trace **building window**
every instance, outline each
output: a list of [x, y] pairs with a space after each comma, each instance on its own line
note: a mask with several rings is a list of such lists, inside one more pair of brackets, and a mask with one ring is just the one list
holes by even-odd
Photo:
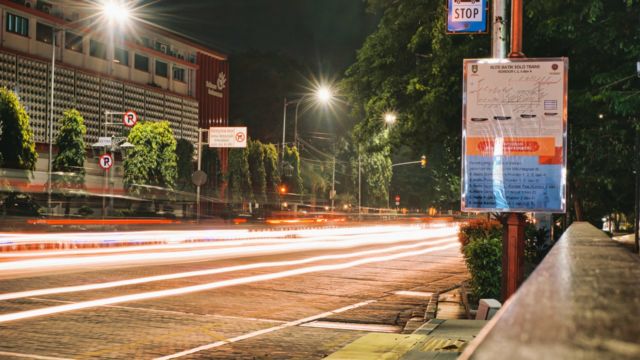
[[134, 63], [134, 65], [135, 69], [146, 72], [149, 72], [149, 58], [145, 56], [137, 54], [135, 54]]
[[157, 76], [166, 77], [168, 76], [168, 65], [167, 63], [156, 60], [156, 64], [155, 73]]
[[129, 52], [124, 49], [115, 47], [114, 52], [114, 62], [118, 63], [122, 65], [129, 66]]
[[38, 22], [36, 25], [36, 40], [39, 41], [51, 44], [52, 43], [53, 33], [53, 29], [52, 27]]
[[7, 13], [6, 30], [9, 32], [17, 34], [24, 36], [29, 36], [29, 21], [27, 18], [9, 13]]
[[72, 32], [66, 30], [65, 35], [65, 48], [71, 50], [76, 51], [82, 53], [83, 51], [83, 37]]
[[97, 57], [97, 58], [106, 59], [107, 57], [106, 45], [104, 43], [91, 39], [90, 42], [90, 56]]
[[185, 69], [173, 66], [173, 79], [178, 81], [185, 82]]

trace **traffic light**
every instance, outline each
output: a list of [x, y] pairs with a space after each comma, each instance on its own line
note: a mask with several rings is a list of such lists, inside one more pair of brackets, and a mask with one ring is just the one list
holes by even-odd
[[422, 168], [426, 168], [427, 164], [427, 159], [425, 155], [421, 156], [420, 164]]

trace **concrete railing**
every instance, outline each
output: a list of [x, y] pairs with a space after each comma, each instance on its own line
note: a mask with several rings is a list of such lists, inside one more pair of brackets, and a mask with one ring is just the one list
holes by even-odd
[[574, 223], [566, 232], [531, 276], [469, 345], [459, 359], [640, 359], [640, 258], [613, 241], [595, 227], [587, 223]]

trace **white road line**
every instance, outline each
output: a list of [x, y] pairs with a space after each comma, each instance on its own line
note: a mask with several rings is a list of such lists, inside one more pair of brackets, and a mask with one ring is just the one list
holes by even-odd
[[338, 322], [332, 321], [315, 321], [306, 323], [299, 326], [305, 327], [346, 330], [359, 331], [375, 332], [390, 333], [398, 333], [402, 331], [402, 327], [395, 325], [374, 324], [356, 323]]
[[432, 292], [428, 292], [410, 291], [398, 291], [394, 292], [395, 295], [411, 297], [430, 297], [434, 294]]
[[27, 354], [10, 352], [0, 351], [0, 356], [9, 356], [23, 358], [42, 360], [72, 360], [74, 359], [67, 358], [51, 357], [47, 356], [43, 356], [31, 354]]
[[449, 242], [452, 238], [446, 238], [442, 240], [426, 240], [416, 244], [402, 245], [386, 248], [343, 254], [323, 255], [304, 259], [285, 261], [281, 261], [249, 264], [185, 272], [152, 276], [92, 284], [42, 289], [0, 294], [0, 301], [5, 300], [56, 294], [87, 291], [142, 284], [147, 283], [210, 275], [272, 267], [278, 267], [299, 265], [328, 260], [344, 259], [349, 258], [417, 248], [429, 245], [435, 245]]
[[249, 276], [178, 288], [112, 297], [50, 307], [0, 315], [0, 323], [54, 314], [109, 305], [157, 298], [169, 296], [173, 296], [214, 289], [283, 278], [315, 272], [340, 270], [370, 263], [388, 261], [406, 257], [422, 255], [432, 252], [450, 249], [459, 246], [457, 241], [446, 245], [383, 256], [354, 260], [349, 262], [329, 265], [318, 265], [271, 273]]
[[218, 341], [180, 352], [162, 357], [156, 358], [153, 360], [167, 360], [177, 358], [210, 349], [237, 342], [283, 329], [296, 326], [335, 314], [340, 313], [367, 305], [377, 301], [375, 299], [354, 304], [331, 311], [319, 314], [309, 317], [293, 321], [277, 326], [252, 332], [222, 341]]

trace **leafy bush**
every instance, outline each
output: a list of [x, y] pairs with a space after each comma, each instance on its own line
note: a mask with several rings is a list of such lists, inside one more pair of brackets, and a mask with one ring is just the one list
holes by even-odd
[[476, 220], [465, 223], [461, 225], [458, 237], [463, 249], [469, 242], [477, 239], [500, 238], [502, 237], [502, 224], [494, 220]]
[[544, 228], [537, 229], [533, 224], [528, 223], [525, 229], [525, 262], [527, 266], [527, 274], [529, 274], [543, 259], [549, 251], [551, 247], [547, 242], [549, 235], [548, 229]]
[[83, 217], [88, 217], [94, 214], [94, 210], [90, 207], [86, 205], [83, 205], [77, 210], [77, 214]]
[[475, 297], [479, 299], [486, 298], [500, 299], [502, 260], [502, 242], [501, 237], [491, 237], [474, 239], [462, 248], [466, 264], [471, 276], [470, 284]]

